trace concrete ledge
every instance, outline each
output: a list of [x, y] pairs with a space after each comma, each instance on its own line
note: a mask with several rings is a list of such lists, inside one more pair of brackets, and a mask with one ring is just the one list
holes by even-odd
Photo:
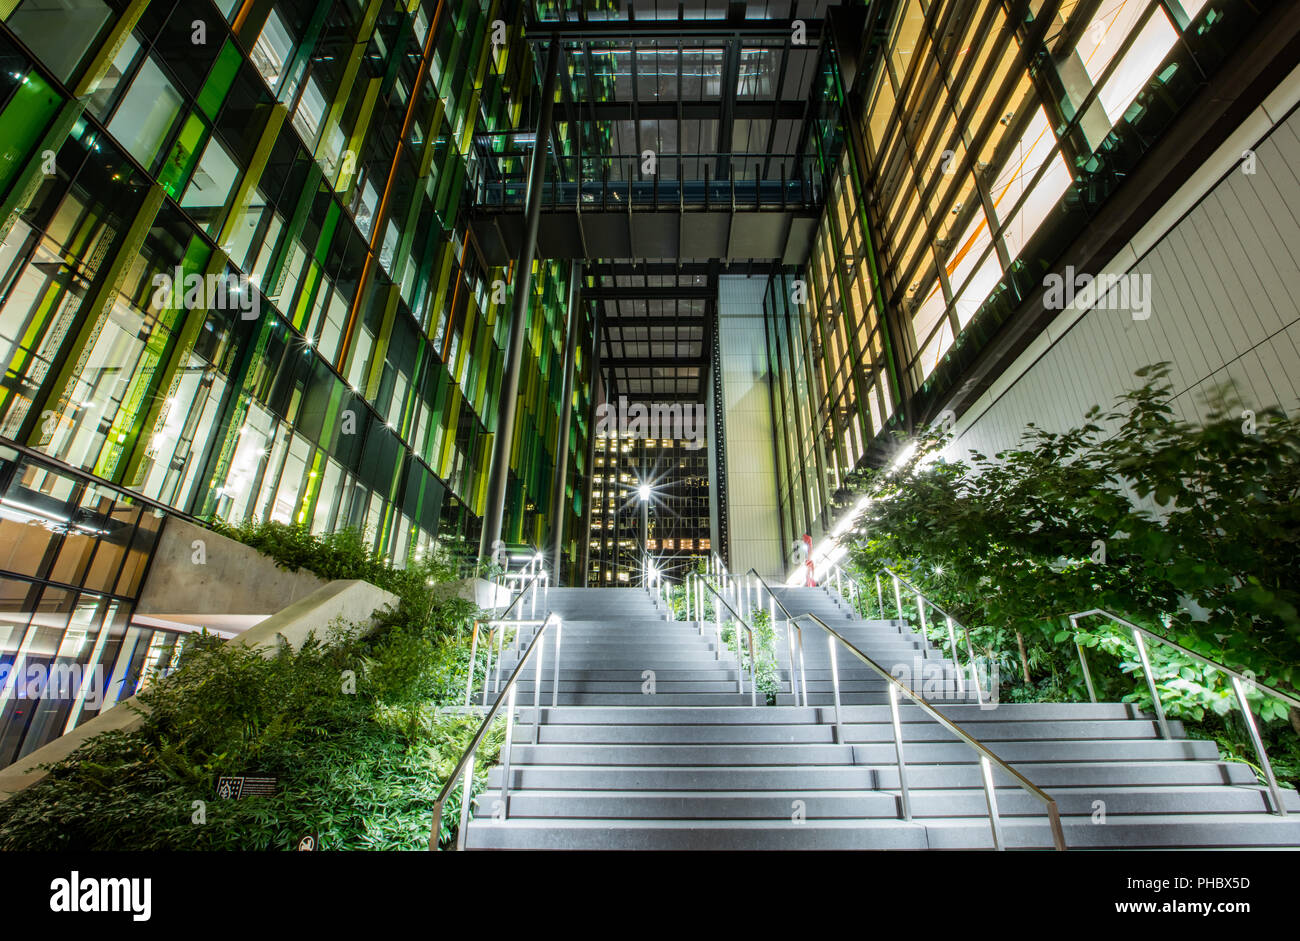
[[[229, 642], [258, 648], [268, 658], [284, 644], [297, 651], [312, 634], [323, 638], [337, 620], [360, 626], [362, 633], [367, 633], [374, 628], [373, 613], [385, 606], [395, 606], [399, 599], [391, 593], [361, 580], [337, 580], [327, 583], [306, 597], [291, 604]], [[80, 725], [67, 734], [40, 748], [0, 771], [0, 802], [42, 779], [48, 773], [37, 766], [62, 760], [95, 735], [110, 731], [127, 731], [138, 727], [142, 721], [137, 698], [133, 696]]]
[[473, 602], [479, 607], [485, 609], [492, 609], [502, 607], [509, 604], [512, 596], [510, 590], [491, 581], [479, 577], [463, 579], [454, 583], [454, 592], [456, 597]]
[[[135, 611], [139, 615], [249, 615], [266, 616], [308, 596], [329, 583], [307, 570], [288, 571], [257, 550], [221, 534], [173, 517], [166, 521]], [[194, 560], [201, 551], [202, 565]]]

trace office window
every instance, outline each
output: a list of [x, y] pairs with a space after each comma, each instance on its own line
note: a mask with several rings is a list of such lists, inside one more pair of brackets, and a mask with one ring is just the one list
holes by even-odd
[[213, 136], [208, 142], [198, 163], [197, 168], [180, 202], [195, 220], [204, 225], [209, 235], [217, 236], [223, 217], [223, 208], [238, 179], [239, 169], [227, 151]]
[[130, 154], [146, 167], [150, 167], [174, 126], [180, 112], [182, 101], [181, 96], [151, 58], [144, 61], [124, 100], [118, 107], [108, 129]]
[[278, 91], [278, 87], [293, 50], [293, 41], [276, 11], [272, 10], [268, 16], [266, 23], [253, 48], [250, 59], [254, 66], [273, 92]]
[[109, 21], [110, 9], [102, 0], [24, 0], [4, 22], [60, 79], [67, 82], [76, 75], [78, 65], [90, 49], [101, 29]]
[[87, 105], [87, 110], [98, 119], [104, 120], [111, 107], [125, 88], [124, 76], [128, 73], [141, 47], [133, 34], [127, 34], [122, 46], [105, 74], [94, 87]]

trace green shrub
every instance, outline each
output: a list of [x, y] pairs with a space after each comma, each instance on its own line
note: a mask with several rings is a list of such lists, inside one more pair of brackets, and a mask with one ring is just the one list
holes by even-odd
[[[0, 805], [0, 849], [292, 849], [304, 835], [317, 834], [324, 849], [418, 849], [426, 847], [434, 798], [482, 720], [444, 711], [462, 695], [474, 605], [456, 596], [449, 583], [456, 570], [441, 551], [407, 570], [395, 570], [374, 555], [354, 531], [314, 538], [299, 528], [273, 524], [217, 527], [289, 567], [306, 569], [326, 578], [362, 578], [398, 594], [399, 604], [381, 616], [375, 632], [363, 637], [352, 627], [334, 624], [324, 638], [311, 638], [297, 651], [282, 649], [269, 656], [201, 634], [188, 643], [175, 672], [155, 680], [140, 696], [144, 719], [136, 731], [99, 734], [52, 768], [48, 776]], [[216, 796], [219, 776], [242, 774], [271, 775], [279, 780], [275, 795], [226, 799]], [[479, 750], [475, 790], [480, 790], [502, 740], [496, 727]], [[445, 808], [439, 838], [454, 840], [461, 800], [457, 790]]]
[[[1202, 655], [1292, 692], [1300, 687], [1300, 423], [1271, 408], [1247, 414], [1225, 390], [1210, 396], [1208, 420], [1196, 426], [1176, 418], [1167, 368], [1162, 364], [1137, 371], [1146, 384], [1120, 397], [1115, 411], [1090, 410], [1079, 427], [1057, 434], [1031, 425], [1018, 445], [991, 457], [974, 453], [969, 463], [930, 461], [945, 439], [936, 433], [922, 435], [915, 455], [900, 472], [861, 474], [854, 487], [874, 495], [850, 552], [853, 567], [869, 577], [889, 565], [967, 624], [977, 653], [998, 663], [1004, 698], [1086, 700], [1086, 688], [1065, 614], [1096, 608], [1112, 610]], [[1232, 733], [1221, 721], [1234, 703], [1224, 676], [1163, 645], [1149, 644], [1157, 684], [1169, 715], [1193, 722], [1209, 721]], [[1131, 635], [1092, 619], [1081, 634], [1101, 696], [1150, 705]], [[1300, 717], [1274, 698], [1251, 695], [1251, 703], [1269, 734], [1293, 743]]]

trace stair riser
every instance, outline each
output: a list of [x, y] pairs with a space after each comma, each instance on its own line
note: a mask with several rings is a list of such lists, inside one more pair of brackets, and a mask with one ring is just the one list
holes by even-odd
[[[644, 743], [678, 744], [811, 743], [830, 744], [835, 730], [830, 724], [698, 725], [557, 725], [544, 723], [541, 732], [543, 743], [637, 744]], [[1149, 741], [1159, 737], [1154, 724], [1138, 720], [1120, 720], [1112, 722], [1055, 723], [1051, 730], [1036, 728], [1034, 723], [992, 723], [966, 724], [965, 729], [984, 743], [1047, 738], [1061, 742], [1075, 742], [1095, 739]], [[904, 726], [904, 738], [906, 743], [957, 741], [953, 735], [937, 723], [914, 722]], [[845, 725], [846, 739], [851, 742], [892, 743], [892, 726], [886, 723]]]
[[[671, 794], [625, 796], [574, 791], [539, 794], [523, 791], [510, 795], [510, 818], [646, 820], [699, 819], [786, 820], [801, 812], [807, 820], [849, 820], [900, 819], [902, 813], [899, 795], [888, 792], [852, 793], [792, 792], [778, 796], [760, 793], [711, 796]], [[1197, 813], [1266, 813], [1269, 805], [1260, 793], [1239, 789], [1197, 789], [1211, 792], [1194, 794], [1169, 790], [1146, 795], [1096, 788], [1080, 794], [1064, 793], [1057, 800], [1061, 815], [1092, 817], [1098, 801], [1104, 804], [1106, 821], [1128, 815], [1179, 812], [1189, 796], [1197, 799]], [[936, 819], [956, 817], [987, 818], [988, 810], [982, 789], [940, 794], [918, 791], [911, 798], [912, 817]], [[1017, 788], [998, 788], [999, 816], [1042, 818], [1045, 805]], [[499, 791], [489, 791], [487, 807], [499, 796]]]
[[[871, 826], [822, 826], [813, 821], [799, 825], [783, 821], [775, 827], [756, 822], [750, 829], [695, 825], [679, 829], [662, 829], [654, 826], [590, 827], [575, 829], [525, 821], [500, 825], [486, 824], [471, 831], [470, 848], [661, 850], [733, 850], [992, 849], [992, 835], [987, 822], [974, 820], [957, 823], [926, 821], [909, 825], [893, 822]], [[1242, 822], [1156, 821], [1149, 823], [1112, 822], [1100, 827], [1087, 822], [1068, 821], [1065, 827], [1065, 844], [1071, 848], [1207, 848], [1240, 846], [1245, 842], [1263, 846], [1293, 847], [1300, 843], [1300, 822], [1255, 819], [1248, 824]], [[1008, 848], [1051, 849], [1053, 840], [1047, 823], [1012, 819], [1003, 821], [1003, 840]]]
[[[787, 768], [724, 767], [645, 768], [607, 767], [522, 767], [512, 764], [512, 788], [533, 789], [668, 790], [882, 790], [899, 788], [897, 769], [891, 766], [867, 767], [823, 766]], [[1204, 763], [1183, 762], [1179, 763], [1084, 764], [1080, 763], [1035, 766], [1032, 779], [1039, 787], [1191, 786], [1236, 784], [1256, 786], [1248, 769]], [[908, 766], [908, 788], [924, 789], [983, 788], [978, 765]], [[1013, 781], [995, 768], [995, 782], [1013, 787]], [[500, 786], [499, 767], [489, 772], [489, 786]]]
[[[612, 709], [563, 708], [545, 711], [545, 721], [558, 724], [667, 724], [702, 723], [706, 724], [759, 723], [826, 723], [832, 711], [822, 708], [795, 706], [764, 707], [720, 711], [704, 708], [656, 709], [652, 707]], [[939, 705], [937, 710], [956, 723], [1001, 721], [1002, 716], [1021, 722], [1069, 720], [1105, 721], [1138, 718], [1138, 710], [1127, 704], [1005, 704], [986, 710], [974, 705]], [[844, 723], [884, 723], [890, 720], [889, 706], [851, 706], [841, 710]], [[902, 703], [899, 710], [901, 722], [933, 722], [920, 708], [909, 703]]]
[[[517, 746], [512, 758], [516, 764], [645, 766], [668, 765], [678, 767], [708, 765], [807, 765], [852, 764], [872, 766], [890, 764], [896, 760], [893, 742], [883, 743], [844, 744], [630, 745], [577, 745], [555, 744]], [[1212, 760], [1217, 757], [1216, 743], [1201, 741], [1153, 741], [1135, 742], [1001, 742], [995, 750], [999, 757], [1010, 763], [1069, 762], [1175, 761], [1189, 759]], [[977, 761], [974, 751], [963, 742], [904, 743], [905, 760], [910, 764], [965, 764]]]

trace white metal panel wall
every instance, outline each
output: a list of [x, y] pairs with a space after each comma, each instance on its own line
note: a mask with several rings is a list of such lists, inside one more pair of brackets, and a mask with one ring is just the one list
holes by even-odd
[[[1214, 174], [1199, 173], [1107, 270], [1149, 275], [1152, 294], [1150, 319], [1136, 320], [1125, 310], [1066, 311], [958, 422], [950, 456], [962, 457], [971, 449], [990, 455], [1016, 444], [1029, 422], [1055, 432], [1078, 425], [1092, 404], [1108, 408], [1121, 393], [1142, 383], [1132, 372], [1151, 363], [1169, 360], [1177, 410], [1188, 422], [1205, 418], [1207, 391], [1231, 383], [1246, 409], [1279, 406], [1294, 415], [1300, 408], [1300, 168], [1300, 115], [1288, 111], [1300, 94], [1294, 75], [1210, 162]], [[1254, 173], [1247, 173], [1242, 158], [1246, 146], [1255, 151]]]
[[725, 461], [731, 570], [742, 573], [752, 567], [766, 577], [783, 575], [771, 405], [771, 384], [766, 347], [763, 302], [767, 277], [722, 276], [719, 280], [718, 324], [724, 406]]

